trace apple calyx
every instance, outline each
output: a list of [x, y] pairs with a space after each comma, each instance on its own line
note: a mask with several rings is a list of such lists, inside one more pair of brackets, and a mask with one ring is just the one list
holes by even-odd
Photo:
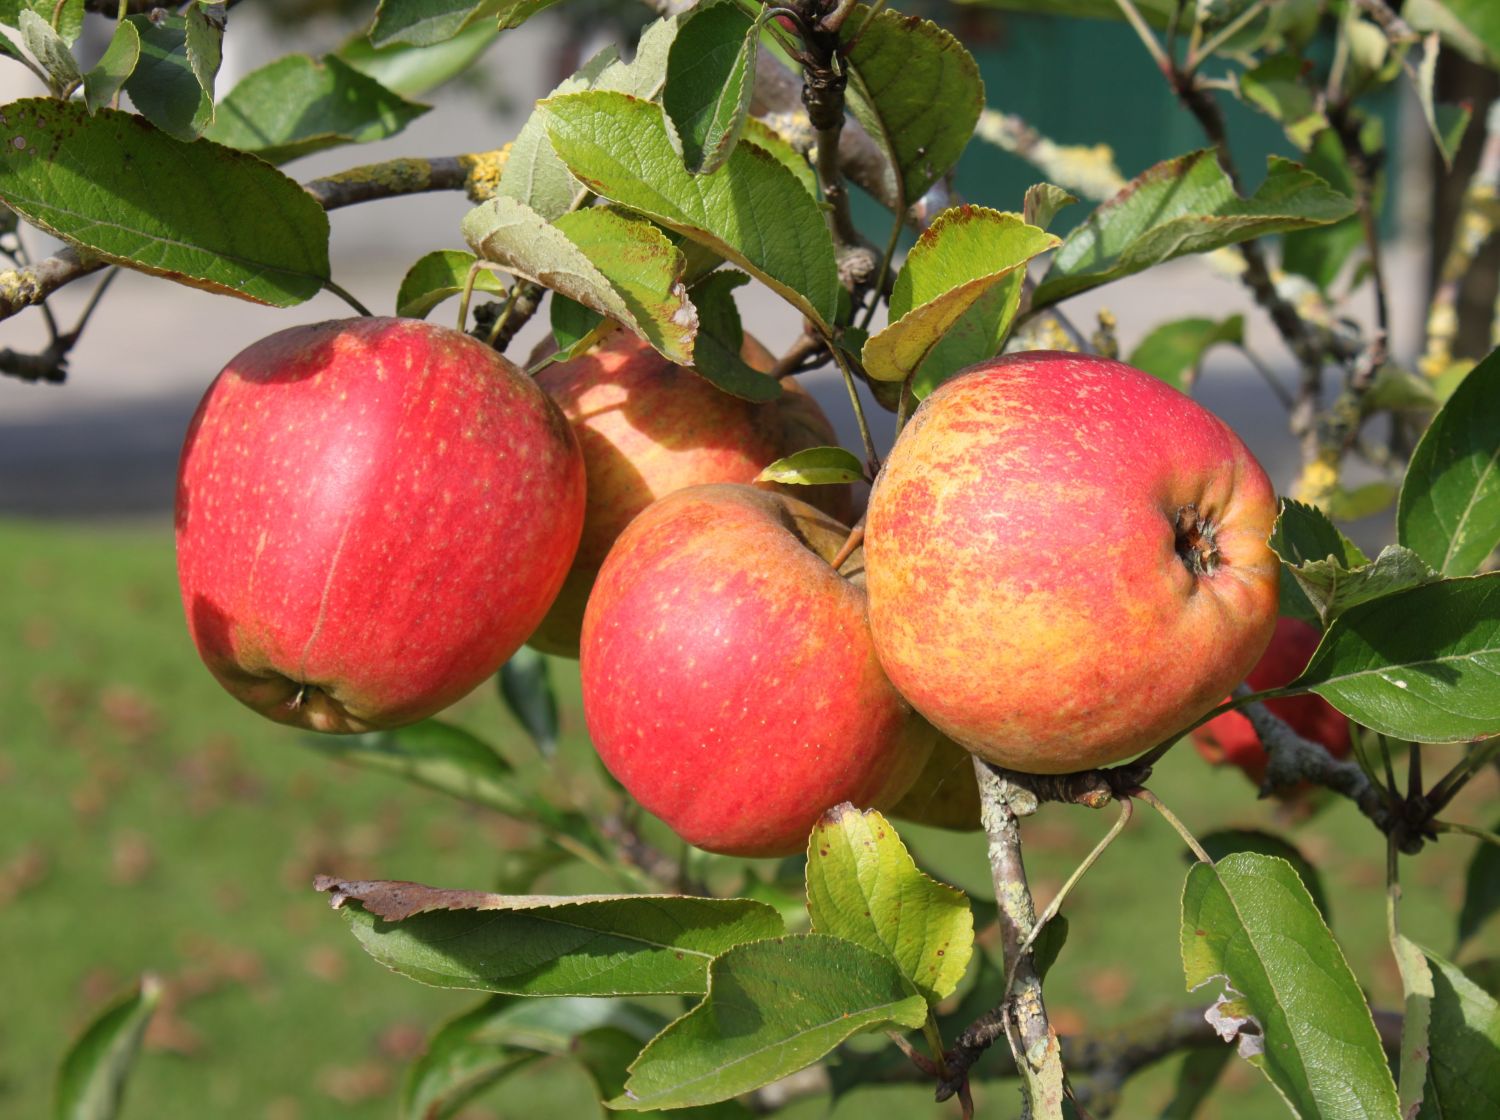
[[1195, 576], [1213, 575], [1219, 565], [1221, 556], [1215, 540], [1218, 527], [1216, 523], [1200, 513], [1194, 503], [1188, 503], [1178, 509], [1174, 522], [1175, 550], [1184, 565]]

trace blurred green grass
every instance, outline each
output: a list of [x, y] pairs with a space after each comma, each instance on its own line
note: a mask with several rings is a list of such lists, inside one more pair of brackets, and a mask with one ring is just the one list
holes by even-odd
[[[96, 1008], [147, 969], [165, 976], [169, 993], [129, 1089], [124, 1116], [169, 1119], [209, 1114], [282, 1120], [320, 1116], [391, 1117], [403, 1070], [434, 1025], [473, 1002], [466, 994], [430, 990], [390, 974], [366, 959], [310, 884], [315, 871], [485, 889], [521, 833], [507, 821], [394, 779], [331, 763], [297, 746], [298, 734], [257, 718], [222, 693], [195, 658], [180, 617], [168, 525], [76, 527], [0, 521], [0, 974], [8, 1012], [0, 1021], [0, 1115], [45, 1116], [56, 1062]], [[1070, 941], [1048, 981], [1049, 1008], [1062, 1031], [1116, 1025], [1165, 1005], [1207, 1001], [1184, 992], [1177, 950], [1178, 900], [1186, 867], [1176, 835], [1145, 808], [1067, 905]], [[1399, 1007], [1399, 983], [1385, 946], [1382, 842], [1375, 832], [1342, 802], [1288, 833], [1325, 875], [1336, 934], [1376, 1005]], [[1280, 826], [1238, 773], [1211, 770], [1185, 748], [1169, 754], [1151, 785], [1193, 830]], [[1403, 929], [1419, 941], [1448, 953], [1472, 840], [1451, 837], [1404, 866]], [[1109, 813], [1048, 806], [1024, 828], [1033, 889], [1041, 906], [1110, 823]], [[520, 1116], [542, 1106], [568, 1119], [597, 1114], [587, 1080], [567, 1059], [542, 1061], [463, 1114], [471, 1118]], [[992, 898], [982, 840], [903, 825], [902, 833], [929, 872]], [[863, 1120], [957, 1115], [956, 1105], [934, 1106], [926, 1088], [866, 1088], [840, 1100], [832, 1115]], [[1254, 1069], [1235, 1061], [1205, 1117], [1281, 1117], [1285, 1110]], [[449, 713], [514, 757], [530, 749], [487, 687]], [[1130, 1085], [1118, 1116], [1153, 1116], [1170, 1093], [1175, 1058]], [[575, 671], [559, 662], [566, 758], [587, 763]], [[1450, 814], [1488, 825], [1498, 785], [1488, 772]], [[1011, 1115], [1017, 1103], [1013, 1085], [980, 1085], [980, 1116]], [[595, 885], [575, 868], [538, 882], [538, 890], [578, 891]], [[784, 1113], [798, 1120], [828, 1115], [827, 1098], [809, 1098]]]

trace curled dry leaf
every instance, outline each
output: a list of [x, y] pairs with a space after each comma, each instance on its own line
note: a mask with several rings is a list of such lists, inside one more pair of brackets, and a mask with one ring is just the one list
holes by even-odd
[[531, 895], [503, 895], [469, 890], [437, 888], [406, 881], [374, 880], [347, 880], [320, 874], [314, 878], [315, 890], [329, 893], [331, 907], [338, 910], [349, 900], [358, 901], [367, 912], [388, 921], [400, 921], [417, 914], [440, 910], [523, 910], [617, 900], [619, 896], [597, 895], [559, 896]]

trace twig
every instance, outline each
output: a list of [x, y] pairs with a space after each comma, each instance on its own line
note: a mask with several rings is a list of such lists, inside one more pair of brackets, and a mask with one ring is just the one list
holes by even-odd
[[1404, 822], [1397, 803], [1392, 802], [1357, 763], [1335, 758], [1320, 744], [1304, 738], [1259, 702], [1251, 702], [1239, 709], [1251, 723], [1267, 752], [1269, 759], [1261, 790], [1263, 796], [1307, 782], [1322, 785], [1347, 797], [1385, 833], [1401, 832], [1401, 850], [1415, 854], [1423, 845], [1422, 835], [1401, 827]]
[[873, 478], [879, 472], [881, 464], [858, 392], [856, 381], [851, 370], [848, 357], [835, 346], [830, 344], [829, 349], [843, 377], [857, 421], [866, 456], [866, 467], [869, 477]]
[[1214, 862], [1198, 841], [1175, 814], [1150, 790], [1142, 788], [1135, 795], [1155, 809], [1180, 836], [1199, 861], [1210, 864]]
[[1465, 191], [1449, 248], [1440, 272], [1439, 283], [1429, 310], [1426, 326], [1426, 342], [1420, 367], [1431, 378], [1441, 375], [1453, 361], [1452, 347], [1459, 331], [1458, 298], [1461, 284], [1482, 248], [1500, 226], [1500, 98], [1490, 105], [1485, 117], [1486, 134], [1478, 166]]
[[817, 334], [804, 332], [775, 363], [768, 372], [769, 376], [779, 380], [801, 372], [810, 367], [805, 364], [808, 359], [827, 350], [827, 343]]
[[1431, 823], [1438, 832], [1457, 833], [1471, 836], [1494, 846], [1500, 847], [1500, 835], [1472, 826], [1456, 822], [1435, 820]]

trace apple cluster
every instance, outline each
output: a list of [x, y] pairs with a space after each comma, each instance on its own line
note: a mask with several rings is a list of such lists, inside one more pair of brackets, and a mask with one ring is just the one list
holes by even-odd
[[[410, 319], [361, 318], [294, 328], [263, 339], [228, 362], [199, 405], [182, 451], [176, 508], [179, 576], [190, 633], [207, 667], [235, 697], [274, 720], [326, 732], [400, 726], [435, 713], [486, 679], [524, 643], [579, 660], [586, 722], [601, 759], [635, 797], [693, 845], [741, 855], [797, 852], [823, 809], [846, 800], [945, 827], [974, 827], [979, 810], [970, 754], [1022, 771], [1057, 774], [1112, 763], [1160, 742], [1206, 712], [1255, 665], [1276, 627], [1278, 562], [1265, 543], [1277, 508], [1267, 476], [1227, 425], [1162, 382], [1115, 361], [1064, 353], [1023, 353], [975, 365], [930, 394], [898, 438], [870, 493], [863, 547], [850, 550], [851, 495], [847, 486], [785, 488], [753, 482], [770, 461], [835, 440], [826, 415], [797, 385], [762, 404], [733, 398], [621, 330], [586, 355], [546, 367], [534, 378], [463, 333]], [[744, 359], [766, 373], [772, 358], [748, 338]]]

